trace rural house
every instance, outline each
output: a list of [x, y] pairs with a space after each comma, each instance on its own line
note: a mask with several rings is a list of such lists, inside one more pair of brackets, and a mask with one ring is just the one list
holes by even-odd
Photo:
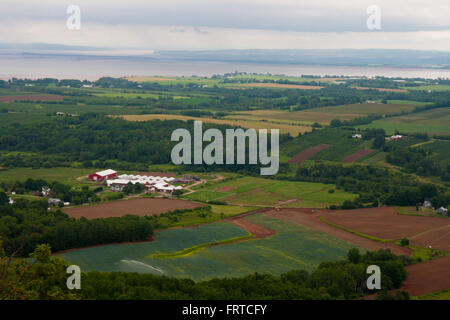
[[55, 206], [62, 202], [60, 199], [54, 198], [49, 198], [48, 200], [48, 204], [52, 206]]
[[96, 181], [103, 181], [114, 178], [117, 176], [117, 172], [111, 169], [107, 169], [107, 170], [102, 171], [89, 175], [89, 180]]
[[401, 140], [403, 137], [403, 135], [399, 135], [398, 134], [394, 135], [390, 136], [392, 137], [387, 137], [386, 140], [391, 141]]
[[429, 199], [425, 199], [423, 205], [424, 208], [431, 209], [433, 208], [431, 201]]
[[50, 194], [51, 189], [49, 187], [45, 186], [43, 186], [41, 190], [41, 192], [42, 196], [46, 197], [47, 196]]

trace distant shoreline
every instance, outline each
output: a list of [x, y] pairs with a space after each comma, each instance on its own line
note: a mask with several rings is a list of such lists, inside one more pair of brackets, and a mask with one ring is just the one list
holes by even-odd
[[282, 63], [278, 62], [238, 61], [201, 60], [176, 58], [170, 59], [155, 59], [144, 57], [91, 56], [75, 55], [26, 55], [18, 54], [10, 55], [0, 54], [0, 79], [7, 80], [13, 77], [34, 79], [48, 77], [60, 79], [96, 80], [101, 77], [107, 76], [118, 77], [163, 75], [169, 77], [192, 76], [211, 76], [215, 74], [222, 74], [236, 72], [282, 74], [288, 76], [310, 75], [319, 76], [363, 76], [370, 77], [381, 76], [395, 78], [424, 78], [429, 79], [450, 78], [450, 68], [440, 68], [374, 65], [353, 65], [309, 64], [288, 62]]

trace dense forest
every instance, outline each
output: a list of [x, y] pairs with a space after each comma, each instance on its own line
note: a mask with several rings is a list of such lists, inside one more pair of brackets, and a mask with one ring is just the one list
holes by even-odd
[[424, 176], [438, 176], [444, 181], [450, 181], [450, 163], [445, 166], [430, 158], [432, 151], [428, 152], [420, 148], [411, 148], [398, 146], [392, 146], [386, 150], [390, 151], [386, 158], [386, 162], [402, 167], [406, 172], [413, 173]]
[[359, 194], [361, 196], [352, 203], [346, 202], [344, 209], [351, 209], [363, 206], [368, 204], [372, 206], [387, 205], [416, 205], [423, 202], [424, 198], [432, 198], [433, 203], [439, 206], [447, 206], [450, 202], [450, 193], [444, 188], [438, 188], [435, 184], [418, 182], [406, 175], [390, 171], [386, 168], [367, 165], [358, 165], [346, 166], [339, 164], [325, 164], [321, 163], [310, 166], [303, 166], [299, 167], [293, 180], [328, 183], [332, 183], [347, 191]]

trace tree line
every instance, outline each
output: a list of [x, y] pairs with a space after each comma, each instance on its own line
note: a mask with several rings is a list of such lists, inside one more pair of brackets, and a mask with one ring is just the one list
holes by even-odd
[[36, 245], [45, 243], [49, 244], [54, 252], [88, 246], [111, 243], [148, 240], [153, 235], [153, 228], [151, 222], [143, 217], [129, 215], [124, 217], [96, 219], [89, 220], [85, 218], [77, 219], [71, 218], [60, 210], [48, 210], [47, 200], [39, 201], [30, 201], [23, 199], [19, 199], [12, 205], [8, 204], [8, 198], [5, 194], [0, 192], [0, 237], [3, 241], [3, 248], [7, 255], [26, 257], [33, 251]]

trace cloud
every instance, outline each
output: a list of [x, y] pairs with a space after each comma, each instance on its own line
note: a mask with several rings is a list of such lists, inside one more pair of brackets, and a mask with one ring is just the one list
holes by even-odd
[[[246, 48], [292, 49], [383, 48], [449, 50], [450, 12], [450, 2], [446, 0], [425, 1], [421, 0], [348, 0], [344, 1], [328, 0], [172, 0], [157, 1], [150, 0], [39, 0], [1, 0], [0, 5], [0, 38], [2, 42], [16, 42], [25, 43], [38, 42], [111, 47], [123, 50], [218, 49], [241, 49]], [[65, 27], [67, 17], [66, 8], [73, 3], [80, 5], [82, 14], [82, 31], [68, 31]], [[375, 4], [381, 8], [381, 31], [368, 31], [366, 25], [368, 6]]]
[[342, 48], [363, 49], [371, 48], [433, 50], [450, 51], [450, 30], [432, 31], [397, 32], [297, 32], [259, 29], [205, 28], [170, 26], [114, 25], [108, 25], [93, 23], [83, 23], [81, 29], [76, 31], [67, 30], [65, 22], [57, 21], [42, 22], [30, 21], [21, 21], [14, 24], [0, 25], [0, 38], [8, 42], [31, 43], [55, 43], [69, 45], [104, 47], [119, 50], [134, 50], [138, 53], [153, 50], [197, 50], [240, 49], [338, 49]]

